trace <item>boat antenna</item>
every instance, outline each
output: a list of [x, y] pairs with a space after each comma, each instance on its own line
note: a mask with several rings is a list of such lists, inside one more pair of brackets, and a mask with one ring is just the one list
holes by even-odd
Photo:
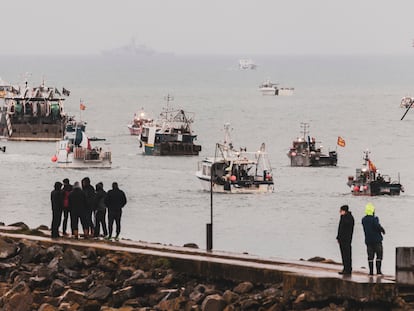
[[165, 117], [167, 120], [171, 120], [170, 119], [172, 115], [172, 112], [170, 108], [170, 101], [173, 101], [174, 99], [174, 97], [169, 94], [168, 93], [165, 97], [164, 95], [164, 100], [168, 101], [167, 102], [167, 106], [165, 110]]
[[309, 132], [309, 124], [307, 123], [301, 122], [300, 125], [302, 129], [301, 133], [303, 133], [303, 138], [306, 139], [306, 137]]

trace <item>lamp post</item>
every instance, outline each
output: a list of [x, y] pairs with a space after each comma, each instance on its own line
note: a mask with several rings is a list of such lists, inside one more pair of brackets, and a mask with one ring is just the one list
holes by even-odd
[[207, 223], [206, 227], [207, 241], [207, 251], [212, 251], [213, 245], [213, 178], [213, 174], [215, 163], [213, 162], [211, 167], [210, 174], [210, 223]]

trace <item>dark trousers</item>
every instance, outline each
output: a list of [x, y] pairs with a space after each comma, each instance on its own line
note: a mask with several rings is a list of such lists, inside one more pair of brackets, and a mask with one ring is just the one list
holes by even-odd
[[109, 210], [108, 213], [108, 229], [110, 238], [112, 236], [113, 228], [113, 224], [115, 221], [116, 225], [116, 233], [117, 237], [120, 233], [121, 229], [121, 221], [122, 211], [121, 209], [119, 210]]
[[95, 216], [95, 225], [94, 236], [97, 237], [99, 236], [100, 230], [100, 226], [102, 225], [103, 234], [106, 236], [108, 235], [108, 231], [107, 229], [105, 217], [106, 215], [106, 210], [98, 211], [100, 210], [97, 210]]
[[373, 261], [376, 254], [376, 259], [377, 261], [381, 261], [383, 258], [383, 247], [381, 242], [379, 243], [371, 244], [367, 245], [367, 249], [368, 261]]
[[[66, 234], [67, 232], [67, 225], [69, 217], [69, 210], [65, 208], [63, 211], [63, 234]], [[73, 232], [72, 233], [73, 235]]]
[[352, 272], [352, 250], [351, 243], [349, 242], [340, 242], [339, 244], [340, 248], [343, 266], [343, 271], [346, 272]]
[[61, 222], [62, 215], [62, 211], [59, 207], [58, 209], [53, 209], [52, 212], [52, 217], [51, 232], [51, 236], [52, 238], [59, 237], [59, 229]]

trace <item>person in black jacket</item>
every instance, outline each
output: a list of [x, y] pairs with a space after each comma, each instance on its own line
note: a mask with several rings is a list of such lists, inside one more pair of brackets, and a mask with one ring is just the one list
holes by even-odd
[[368, 260], [369, 268], [369, 275], [373, 275], [374, 265], [373, 265], [375, 254], [376, 256], [376, 266], [377, 274], [382, 275], [381, 267], [382, 263], [383, 255], [383, 249], [382, 242], [383, 238], [382, 234], [385, 234], [385, 230], [381, 225], [379, 221], [378, 217], [375, 216], [375, 208], [372, 203], [368, 203], [365, 208], [366, 215], [362, 219], [362, 223], [364, 231], [365, 237], [365, 242], [367, 249]]
[[66, 179], [63, 179], [63, 186], [62, 190], [64, 195], [63, 212], [63, 226], [62, 230], [64, 236], [68, 236], [67, 229], [67, 225], [70, 213], [69, 204], [69, 195], [71, 192], [73, 187], [70, 183], [68, 178], [64, 178]]
[[352, 273], [352, 248], [351, 246], [354, 227], [354, 218], [349, 210], [348, 205], [342, 205], [340, 208], [340, 220], [338, 228], [338, 233], [336, 238], [339, 244], [342, 260], [343, 266], [343, 270], [338, 274], [349, 275]]
[[96, 195], [94, 187], [90, 184], [90, 178], [86, 177], [81, 180], [82, 187], [87, 199], [87, 205], [85, 211], [84, 209], [83, 217], [84, 217], [87, 224], [87, 229], [84, 234], [86, 239], [87, 238], [92, 237], [94, 234], [94, 225], [92, 217], [93, 217], [93, 213], [95, 208], [95, 195]]
[[87, 236], [89, 225], [86, 218], [84, 217], [87, 206], [87, 199], [86, 195], [82, 190], [79, 182], [75, 182], [73, 186], [73, 190], [69, 196], [69, 206], [71, 213], [70, 212], [71, 220], [71, 228], [75, 239], [79, 239], [79, 230], [78, 232], [79, 221], [80, 219], [83, 230], [84, 236]]
[[51, 195], [52, 214], [51, 235], [52, 238], [58, 238], [59, 236], [59, 229], [61, 222], [63, 207], [64, 198], [62, 188], [62, 183], [58, 182], [55, 182], [54, 186], [54, 190], [52, 190]]
[[117, 182], [113, 182], [111, 191], [109, 190], [105, 199], [105, 204], [108, 209], [108, 227], [109, 233], [106, 239], [112, 239], [113, 226], [114, 220], [116, 224], [116, 235], [115, 240], [119, 240], [119, 236], [121, 229], [121, 224], [122, 208], [126, 205], [127, 201], [125, 194], [122, 190], [119, 189]]
[[106, 193], [103, 188], [103, 184], [104, 183], [100, 182], [95, 185], [96, 190], [95, 203], [95, 224], [94, 237], [99, 237], [100, 231], [100, 227], [102, 224], [102, 228], [104, 236], [108, 236], [108, 232], [105, 219], [106, 217], [106, 210], [107, 208], [105, 204]]

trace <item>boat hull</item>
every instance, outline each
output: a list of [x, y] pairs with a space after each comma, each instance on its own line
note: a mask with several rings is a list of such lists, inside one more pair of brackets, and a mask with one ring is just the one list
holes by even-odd
[[65, 123], [62, 119], [62, 122], [55, 124], [12, 124], [13, 129], [12, 134], [8, 136], [8, 140], [15, 141], [58, 141], [62, 139], [64, 133]]
[[[213, 183], [213, 192], [216, 193], [251, 194], [267, 193], [274, 192], [274, 183], [272, 182], [263, 181], [261, 182], [256, 181], [248, 184], [242, 184], [230, 182], [224, 183], [223, 185], [215, 183]], [[211, 183], [210, 179], [203, 177], [199, 174], [195, 174], [200, 181], [203, 191], [210, 191]]]
[[138, 127], [133, 127], [132, 125], [128, 125], [128, 130], [129, 128], [130, 135], [139, 136], [141, 134], [142, 130], [142, 128]]
[[369, 183], [358, 184], [360, 183], [355, 183], [351, 184], [351, 191], [352, 195], [359, 196], [369, 196], [388, 195], [392, 196], [396, 195], [400, 195], [400, 191], [404, 191], [402, 185], [398, 183], [393, 183], [377, 181], [373, 181]]
[[337, 156], [336, 152], [331, 152], [330, 155], [320, 155], [316, 154], [312, 155], [307, 154], [303, 155], [304, 154], [298, 154], [294, 155], [290, 154], [289, 157], [291, 161], [291, 166], [296, 166], [313, 167], [332, 166], [336, 166], [337, 164]]
[[163, 143], [157, 143], [153, 145], [149, 144], [144, 144], [144, 155], [163, 156], [184, 156], [182, 155], [194, 156], [198, 155], [201, 150], [201, 146], [191, 143], [169, 142]]

